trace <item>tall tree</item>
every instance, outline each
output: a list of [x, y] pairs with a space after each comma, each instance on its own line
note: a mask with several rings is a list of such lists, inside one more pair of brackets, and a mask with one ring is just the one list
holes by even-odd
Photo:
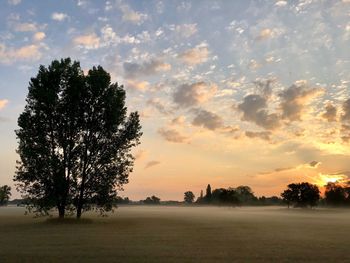
[[190, 204], [193, 203], [193, 202], [195, 198], [195, 196], [193, 192], [191, 191], [186, 191], [184, 194], [184, 200], [185, 202]]
[[0, 206], [6, 205], [9, 200], [9, 199], [11, 195], [11, 187], [7, 185], [4, 185], [0, 187]]
[[33, 208], [35, 212], [47, 214], [51, 208], [56, 207], [61, 218], [65, 216], [66, 210], [75, 211], [79, 219], [83, 211], [96, 208], [103, 212], [112, 210], [117, 193], [128, 180], [128, 176], [132, 169], [134, 159], [130, 151], [138, 144], [141, 133], [138, 112], [132, 112], [128, 117], [125, 102], [125, 93], [124, 88], [116, 83], [111, 83], [110, 75], [100, 66], [94, 67], [85, 76], [78, 61], [73, 62], [68, 58], [59, 61], [54, 60], [49, 67], [40, 66], [37, 76], [31, 79], [25, 108], [18, 120], [19, 128], [16, 132], [19, 142], [18, 152], [20, 157], [14, 179], [17, 183], [18, 188], [30, 203], [29, 209]]
[[205, 195], [206, 202], [210, 202], [212, 197], [211, 187], [210, 184], [208, 184], [206, 190], [206, 197]]

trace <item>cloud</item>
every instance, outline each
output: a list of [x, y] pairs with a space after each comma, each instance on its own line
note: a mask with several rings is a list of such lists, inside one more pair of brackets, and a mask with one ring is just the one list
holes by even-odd
[[162, 162], [154, 160], [153, 161], [149, 161], [145, 166], [145, 169], [147, 169], [154, 166], [158, 165]]
[[267, 99], [261, 95], [253, 94], [245, 96], [242, 103], [238, 105], [237, 109], [243, 113], [242, 120], [252, 122], [259, 126], [269, 130], [272, 130], [280, 126], [280, 118], [278, 114], [274, 113], [269, 113], [267, 109], [268, 105], [267, 104]]
[[155, 108], [161, 113], [165, 115], [168, 115], [173, 113], [174, 112], [170, 109], [167, 109], [163, 102], [158, 98], [152, 98], [147, 101], [147, 105], [153, 106]]
[[275, 82], [275, 79], [258, 79], [254, 81], [253, 80], [253, 85], [254, 84], [256, 88], [258, 93], [260, 94], [265, 98], [269, 98], [272, 94], [272, 89], [271, 84]]
[[74, 38], [73, 41], [77, 46], [83, 47], [87, 49], [94, 49], [99, 48], [100, 44], [100, 38], [94, 33], [91, 34], [81, 35]]
[[343, 108], [343, 113], [341, 117], [342, 121], [346, 122], [350, 122], [350, 99], [348, 99], [343, 103], [342, 110]]
[[197, 83], [189, 84], [184, 84], [178, 87], [177, 89], [173, 95], [173, 101], [180, 106], [187, 107], [189, 107], [201, 104], [205, 102], [215, 95], [217, 91], [217, 87], [216, 85], [208, 84], [204, 82], [195, 82]]
[[6, 64], [10, 64], [18, 60], [36, 60], [40, 59], [42, 55], [40, 51], [40, 46], [38, 45], [33, 44], [24, 46], [16, 49], [14, 48], [8, 48], [3, 44], [0, 43], [0, 63]]
[[121, 10], [123, 14], [122, 17], [123, 21], [127, 21], [132, 23], [140, 25], [141, 24], [146, 20], [148, 19], [148, 15], [143, 13], [137, 12], [131, 9], [130, 6], [124, 4], [120, 6], [120, 10]]
[[37, 24], [33, 23], [16, 23], [14, 26], [14, 30], [18, 32], [33, 32], [38, 31], [38, 27]]
[[128, 34], [122, 37], [118, 36], [111, 26], [108, 24], [101, 28], [101, 33], [100, 46], [105, 47], [118, 44], [140, 44], [140, 43], [148, 41], [150, 37], [148, 32], [144, 31], [136, 36], [133, 36]]
[[186, 143], [189, 141], [189, 137], [183, 135], [178, 131], [176, 129], [168, 128], [163, 128], [165, 127], [158, 129], [158, 133], [166, 140], [170, 142], [179, 143]]
[[277, 172], [282, 172], [294, 170], [298, 170], [307, 168], [308, 169], [314, 169], [318, 168], [318, 167], [321, 163], [322, 162], [315, 161], [311, 161], [311, 162], [303, 164], [298, 165], [293, 167], [282, 167], [274, 169], [273, 171], [261, 172], [258, 174], [271, 174]]
[[185, 123], [186, 117], [182, 115], [177, 117], [173, 119], [172, 118], [171, 124], [174, 125], [183, 125]]
[[263, 66], [256, 61], [257, 60], [251, 59], [248, 65], [248, 68], [252, 70], [255, 70], [261, 67], [261, 66]]
[[350, 99], [348, 99], [343, 103], [342, 108], [343, 112], [341, 116], [341, 120], [343, 123], [341, 127], [341, 132], [342, 134], [341, 139], [346, 143], [350, 142], [350, 103]]
[[258, 174], [264, 175], [271, 174], [277, 172], [277, 173], [282, 172], [293, 170], [296, 168], [294, 167], [279, 167], [281, 168], [277, 168], [272, 171], [262, 172], [261, 172]]
[[182, 37], [187, 38], [193, 35], [197, 32], [197, 24], [181, 24], [183, 25], [178, 25], [175, 27], [175, 31], [178, 35]]
[[258, 38], [257, 36], [257, 40], [265, 40], [271, 38], [275, 37], [273, 36], [275, 35], [273, 30], [269, 28], [264, 28], [266, 29], [262, 29], [260, 32]]
[[270, 141], [271, 132], [267, 131], [257, 132], [250, 131], [246, 131], [245, 134], [247, 137], [252, 138], [258, 138], [263, 140]]
[[109, 25], [105, 25], [101, 30], [101, 37], [103, 41], [104, 46], [108, 46], [110, 45], [118, 42], [118, 38], [116, 33], [114, 32], [113, 28]]
[[0, 99], [0, 110], [1, 110], [6, 107], [9, 102], [7, 99]]
[[206, 62], [208, 60], [209, 54], [210, 53], [208, 49], [207, 44], [203, 43], [196, 46], [197, 47], [184, 51], [185, 52], [179, 54], [178, 56], [181, 60], [187, 64], [192, 65], [194, 65]]
[[287, 5], [287, 1], [286, 1], [280, 0], [282, 1], [277, 1], [275, 4], [275, 6], [282, 7]]
[[136, 63], [127, 62], [123, 63], [124, 72], [127, 77], [131, 77], [142, 76], [142, 75], [146, 76], [154, 74], [159, 72], [163, 72], [171, 70], [171, 65], [161, 61], [157, 59], [151, 59], [150, 61], [146, 61], [140, 64]]
[[21, 3], [21, 0], [8, 0], [8, 4], [13, 5], [17, 5]]
[[262, 41], [272, 39], [277, 37], [284, 33], [286, 31], [282, 28], [263, 28], [258, 32], [258, 36], [256, 38], [257, 41]]
[[350, 142], [350, 125], [342, 124], [341, 128], [341, 132], [344, 134], [341, 136], [342, 141], [347, 143]]
[[206, 128], [210, 130], [215, 130], [219, 128], [223, 127], [224, 123], [222, 118], [216, 114], [205, 110], [199, 109], [201, 110], [197, 110], [196, 115], [192, 122], [193, 125], [196, 126], [200, 126]]
[[42, 41], [46, 36], [47, 35], [43, 32], [36, 32], [33, 36], [33, 41], [38, 42]]
[[67, 14], [63, 13], [54, 12], [51, 16], [52, 19], [57, 21], [61, 21], [60, 22], [65, 20], [66, 19], [70, 18], [69, 17]]
[[325, 110], [325, 111], [321, 116], [329, 122], [335, 122], [337, 119], [337, 108], [330, 103], [326, 105]]
[[149, 89], [150, 83], [146, 81], [140, 81], [129, 79], [127, 79], [126, 82], [126, 88], [129, 89], [140, 91], [145, 91]]
[[323, 90], [318, 88], [308, 88], [304, 82], [300, 81], [290, 87], [282, 92], [280, 96], [282, 100], [280, 105], [282, 112], [282, 118], [291, 121], [299, 121], [301, 120], [307, 105], [312, 99], [321, 94]]
[[316, 161], [312, 161], [308, 164], [310, 168], [316, 168], [322, 163], [317, 161]]

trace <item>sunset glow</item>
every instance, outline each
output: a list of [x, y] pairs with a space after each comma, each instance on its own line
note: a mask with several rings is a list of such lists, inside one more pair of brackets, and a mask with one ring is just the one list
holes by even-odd
[[113, 81], [125, 85], [128, 110], [140, 112], [143, 136], [140, 145], [134, 150], [135, 166], [121, 195], [137, 201], [153, 194], [164, 200], [182, 200], [184, 191], [191, 190], [197, 195], [210, 183], [213, 188], [249, 185], [258, 196], [279, 195], [288, 183], [307, 181], [322, 186], [330, 182], [343, 183], [350, 175], [350, 4], [347, 0], [250, 1], [162, 1], [116, 0], [100, 1], [84, 0], [46, 1], [4, 0], [0, 6], [0, 185], [7, 184], [15, 188], [12, 181], [18, 157], [15, 151], [17, 143], [14, 131], [17, 127], [17, 119], [24, 107], [30, 79], [37, 73], [40, 64], [48, 65], [54, 58], [69, 57], [80, 62], [84, 71], [95, 65], [100, 65], [110, 72]]

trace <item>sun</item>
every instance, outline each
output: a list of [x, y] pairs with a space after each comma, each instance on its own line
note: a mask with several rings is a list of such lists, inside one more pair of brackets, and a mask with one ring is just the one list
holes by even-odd
[[316, 184], [320, 186], [324, 186], [328, 184], [329, 183], [337, 183], [341, 184], [345, 183], [348, 179], [349, 178], [345, 175], [343, 174], [324, 174], [320, 173], [319, 172], [318, 177], [316, 180]]

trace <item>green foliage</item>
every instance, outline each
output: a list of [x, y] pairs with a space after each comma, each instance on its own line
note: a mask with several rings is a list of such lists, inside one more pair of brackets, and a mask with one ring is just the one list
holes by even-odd
[[195, 196], [193, 192], [192, 191], [188, 191], [184, 193], [184, 200], [185, 202], [190, 204], [193, 203], [193, 202], [195, 198]]
[[7, 185], [4, 185], [0, 187], [0, 206], [8, 205], [7, 204], [11, 195], [11, 187]]
[[49, 67], [40, 66], [37, 76], [31, 79], [24, 112], [19, 116], [18, 123], [19, 128], [16, 132], [19, 142], [18, 151], [20, 158], [14, 179], [17, 183], [17, 187], [30, 204], [29, 208], [39, 213], [47, 214], [50, 209], [56, 207], [59, 212], [60, 217], [64, 217], [66, 210], [77, 212], [77, 218], [81, 216], [82, 211], [96, 208], [103, 212], [112, 210], [118, 192], [128, 180], [128, 175], [132, 170], [134, 158], [130, 152], [132, 148], [138, 144], [141, 133], [138, 112], [133, 112], [127, 117], [127, 109], [125, 105], [125, 93], [124, 88], [116, 83], [111, 83], [110, 75], [100, 66], [94, 67], [85, 76], [78, 61], [73, 62], [68, 58], [59, 61], [54, 60]]
[[304, 183], [297, 183], [289, 184], [287, 189], [281, 194], [282, 199], [288, 204], [288, 208], [291, 204], [292, 205], [296, 207], [305, 207], [309, 206], [311, 207], [316, 206], [320, 198], [320, 192], [317, 186], [306, 182], [302, 182]]

